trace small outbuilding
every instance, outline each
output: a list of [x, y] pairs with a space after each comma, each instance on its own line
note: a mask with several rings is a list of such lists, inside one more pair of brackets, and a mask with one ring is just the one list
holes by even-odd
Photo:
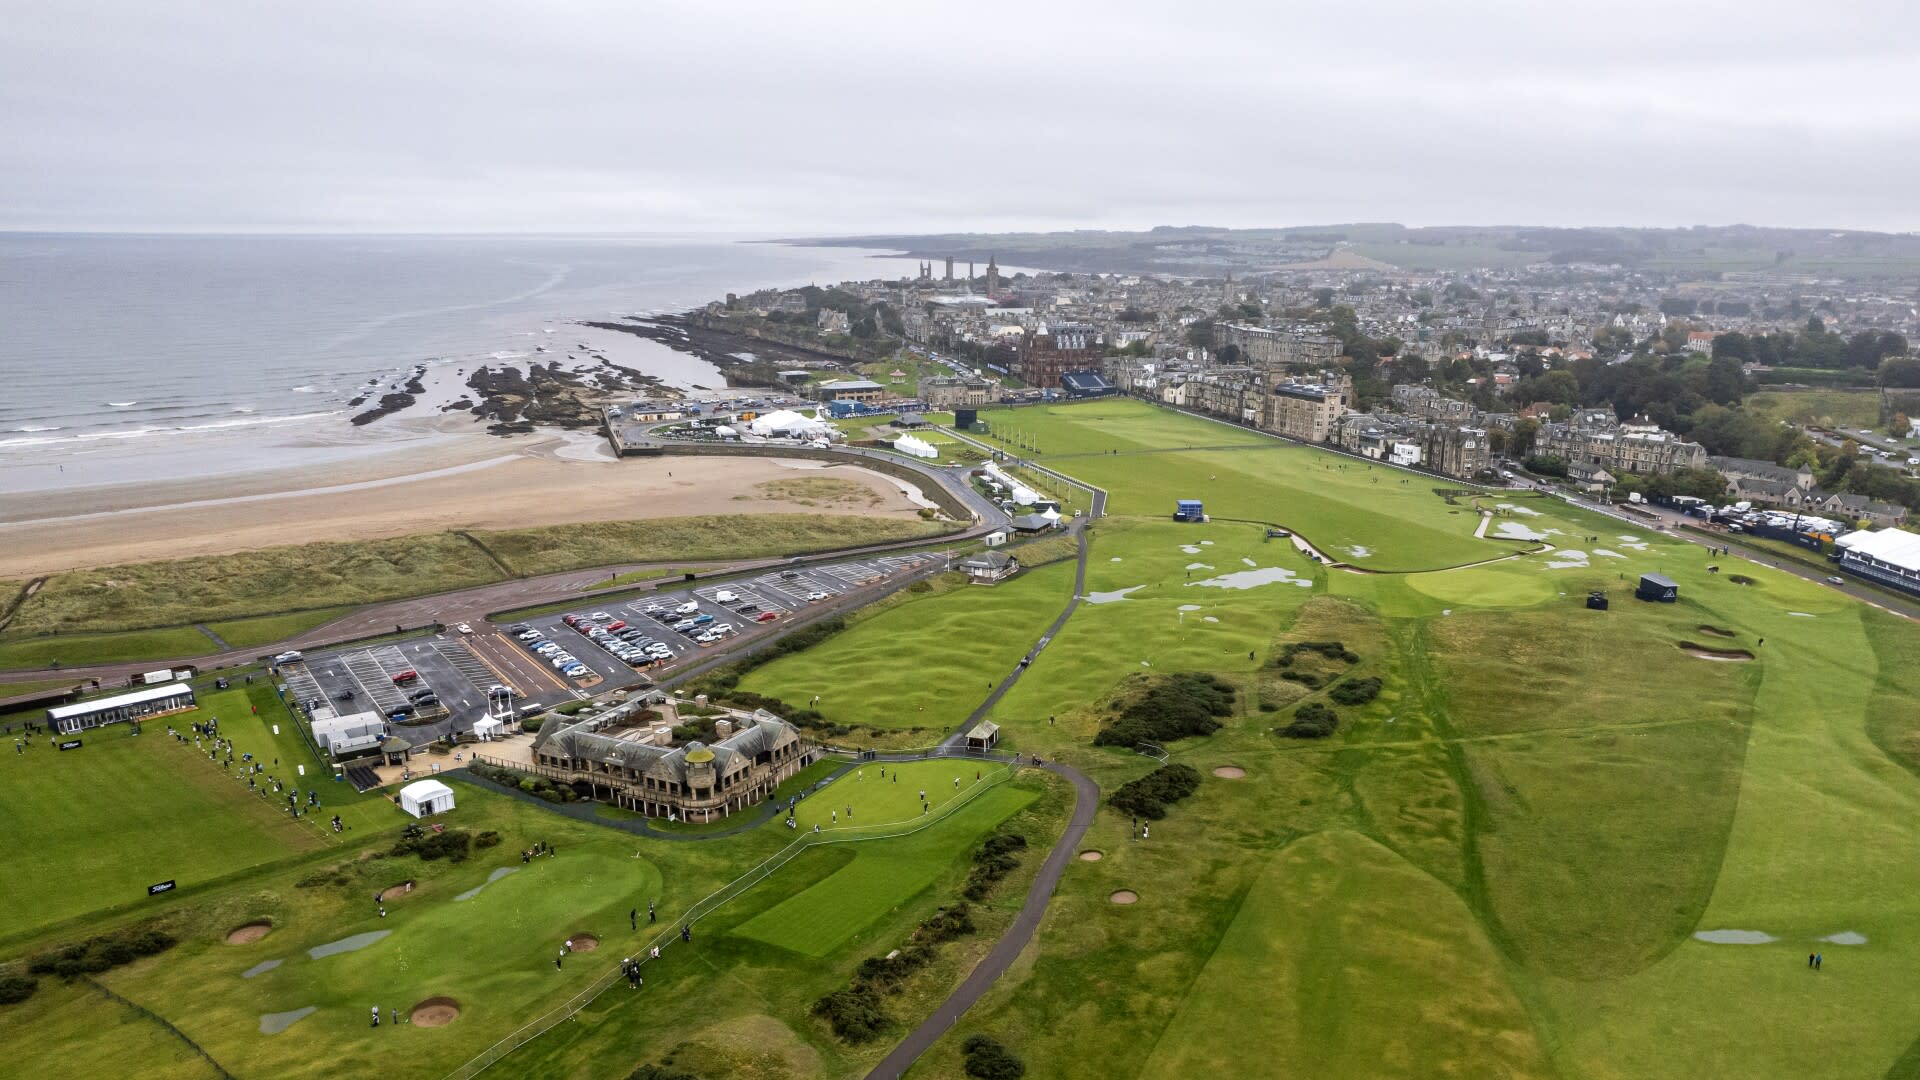
[[1638, 599], [1657, 602], [1677, 602], [1678, 584], [1661, 574], [1649, 573], [1641, 575], [1636, 593]]
[[984, 720], [967, 732], [965, 738], [968, 750], [983, 751], [992, 749], [997, 742], [999, 729], [995, 723]]
[[971, 557], [958, 563], [958, 569], [967, 576], [970, 582], [980, 584], [992, 584], [1010, 577], [1020, 569], [1017, 559], [1002, 551], [990, 550]]
[[445, 784], [437, 780], [427, 779], [409, 784], [400, 789], [398, 796], [400, 806], [402, 810], [417, 818], [448, 812], [455, 808], [454, 792]]

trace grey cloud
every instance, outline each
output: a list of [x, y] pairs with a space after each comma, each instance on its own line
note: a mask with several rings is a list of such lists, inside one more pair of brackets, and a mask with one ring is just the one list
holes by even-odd
[[1663, 224], [1740, 221], [1901, 229], [1920, 227], [1909, 192], [1920, 158], [1911, 71], [1920, 69], [1920, 18], [1907, 3], [1463, 2], [1051, 4], [479, 2], [160, 6], [116, 0], [15, 5], [0, 45], [0, 228], [855, 231], [1203, 223], [1253, 225], [1347, 220]]

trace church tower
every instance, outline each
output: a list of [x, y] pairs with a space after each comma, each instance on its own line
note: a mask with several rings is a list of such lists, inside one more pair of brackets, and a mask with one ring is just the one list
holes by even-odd
[[999, 290], [999, 273], [995, 257], [991, 255], [986, 269], [985, 292], [990, 297], [995, 296]]

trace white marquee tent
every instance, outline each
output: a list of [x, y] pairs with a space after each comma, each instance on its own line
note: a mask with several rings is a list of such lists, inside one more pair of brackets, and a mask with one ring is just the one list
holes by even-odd
[[747, 424], [748, 431], [761, 437], [814, 439], [827, 437], [832, 429], [826, 422], [805, 416], [795, 411], [782, 409], [767, 413], [757, 417]]
[[417, 818], [451, 811], [455, 804], [453, 792], [448, 786], [437, 780], [427, 779], [414, 782], [400, 789], [399, 796], [401, 809]]

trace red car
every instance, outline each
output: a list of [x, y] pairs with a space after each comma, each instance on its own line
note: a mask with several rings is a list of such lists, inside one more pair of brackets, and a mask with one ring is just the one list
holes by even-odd
[[407, 670], [392, 676], [392, 681], [396, 684], [403, 684], [411, 682], [418, 678], [417, 672], [413, 670]]
[[777, 612], [768, 611], [762, 613], [755, 618], [756, 623], [765, 623], [773, 621], [779, 617]]
[[624, 621], [620, 620], [616, 620], [606, 626], [607, 631], [617, 632], [626, 628], [628, 624]]

